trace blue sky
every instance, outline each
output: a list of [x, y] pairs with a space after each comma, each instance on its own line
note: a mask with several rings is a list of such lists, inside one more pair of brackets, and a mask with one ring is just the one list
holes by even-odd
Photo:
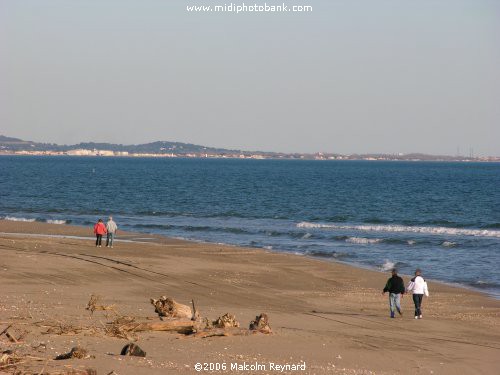
[[[477, 155], [500, 155], [500, 2], [479, 0], [410, 1], [406, 0], [383, 1], [285, 0], [286, 4], [313, 5], [312, 13], [188, 13], [185, 5], [223, 5], [231, 2], [208, 0], [137, 0], [51, 1], [0, 0], [0, 102], [0, 134], [38, 141], [65, 143], [88, 141], [131, 143], [166, 140], [251, 150], [358, 153], [379, 152], [421, 152], [439, 154], [456, 154], [458, 146], [465, 155], [471, 146]], [[270, 0], [267, 4], [280, 4], [284, 1]]]

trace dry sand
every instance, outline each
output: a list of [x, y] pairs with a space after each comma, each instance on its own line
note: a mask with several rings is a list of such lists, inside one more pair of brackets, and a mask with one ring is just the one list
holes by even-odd
[[[0, 221], [0, 331], [12, 323], [9, 331], [21, 341], [12, 344], [4, 334], [0, 338], [0, 353], [9, 349], [21, 355], [29, 354], [40, 360], [25, 358], [16, 368], [34, 373], [89, 368], [96, 369], [98, 374], [151, 374], [196, 373], [193, 366], [197, 363], [258, 364], [266, 366], [266, 371], [226, 371], [226, 373], [280, 373], [269, 369], [269, 363], [288, 364], [306, 363], [306, 370], [286, 373], [314, 374], [500, 374], [500, 302], [476, 292], [429, 282], [431, 297], [424, 299], [422, 320], [414, 320], [411, 296], [403, 297], [404, 317], [389, 319], [387, 295], [381, 296], [381, 289], [389, 275], [355, 268], [346, 265], [293, 255], [219, 245], [196, 243], [132, 233], [120, 233], [118, 238], [129, 242], [116, 242], [113, 249], [95, 247], [92, 238], [92, 229], [65, 225]], [[138, 344], [148, 353], [145, 358], [119, 356], [119, 352], [128, 340], [103, 335], [99, 328], [114, 319], [113, 312], [97, 311], [91, 316], [85, 307], [92, 293], [101, 295], [103, 304], [114, 304], [119, 314], [159, 320], [148, 299], [166, 295], [186, 305], [193, 298], [202, 315], [213, 319], [227, 312], [234, 314], [244, 327], [261, 312], [269, 314], [273, 335], [197, 338], [168, 332], [146, 332], [137, 334]], [[75, 345], [83, 346], [93, 358], [51, 361], [56, 355], [67, 352]], [[50, 326], [97, 327], [95, 333], [88, 329], [76, 334], [44, 334]], [[71, 237], [49, 237], [49, 233]], [[4, 371], [13, 374], [15, 366]]]

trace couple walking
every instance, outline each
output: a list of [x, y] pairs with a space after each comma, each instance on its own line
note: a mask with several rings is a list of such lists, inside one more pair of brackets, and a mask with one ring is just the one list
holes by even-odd
[[383, 294], [389, 291], [389, 301], [391, 318], [394, 318], [396, 310], [402, 316], [400, 301], [402, 295], [406, 292], [412, 292], [413, 301], [415, 306], [415, 319], [422, 319], [422, 314], [421, 307], [424, 294], [429, 297], [429, 294], [427, 284], [421, 274], [421, 270], [417, 268], [415, 272], [415, 277], [413, 277], [405, 290], [405, 288], [403, 279], [397, 274], [395, 267], [392, 271], [392, 276], [388, 280], [383, 290]]
[[113, 248], [113, 240], [118, 228], [116, 224], [113, 220], [112, 216], [109, 216], [108, 223], [104, 224], [102, 219], [99, 219], [97, 223], [94, 226], [94, 233], [96, 236], [96, 247], [101, 247], [102, 238], [105, 233], [107, 235], [106, 242], [106, 247], [110, 247]]

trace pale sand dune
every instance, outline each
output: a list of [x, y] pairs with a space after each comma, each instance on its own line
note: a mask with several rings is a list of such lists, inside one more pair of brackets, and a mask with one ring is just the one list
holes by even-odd
[[[62, 225], [0, 221], [0, 330], [13, 322], [12, 332], [17, 335], [27, 332], [21, 344], [10, 344], [5, 336], [0, 337], [0, 350], [11, 349], [49, 359], [80, 343], [96, 358], [50, 362], [36, 362], [31, 369], [37, 374], [45, 366], [47, 370], [62, 369], [66, 366], [96, 368], [98, 374], [144, 374], [195, 373], [194, 366], [196, 362], [231, 363], [295, 363], [305, 361], [307, 374], [498, 374], [500, 366], [500, 302], [475, 292], [430, 282], [431, 297], [424, 300], [424, 320], [414, 321], [411, 297], [403, 298], [404, 318], [388, 319], [387, 297], [380, 294], [388, 275], [298, 256], [225, 246], [194, 243], [141, 234], [120, 233], [118, 238], [132, 240], [138, 237], [140, 242], [117, 242], [114, 249], [94, 248], [92, 239], [13, 235], [9, 233], [54, 234], [81, 237], [92, 236], [91, 229]], [[98, 325], [112, 319], [99, 310], [91, 318], [85, 308], [92, 292], [101, 295], [105, 304], [114, 304], [123, 315], [157, 318], [148, 298], [167, 295], [186, 305], [193, 298], [203, 315], [213, 319], [227, 312], [233, 313], [244, 327], [260, 312], [268, 313], [274, 334], [231, 337], [193, 338], [165, 332], [140, 333], [138, 343], [147, 353], [146, 359], [117, 356], [127, 340], [82, 333], [75, 335], [42, 334], [48, 323], [58, 321], [83, 326]], [[236, 373], [278, 373], [270, 370], [263, 372], [231, 372]], [[42, 342], [47, 346], [32, 349]], [[154, 242], [148, 244], [146, 238], [153, 238]]]

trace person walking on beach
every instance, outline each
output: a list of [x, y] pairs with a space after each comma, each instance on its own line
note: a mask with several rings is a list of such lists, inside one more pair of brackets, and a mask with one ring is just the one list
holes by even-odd
[[421, 271], [418, 267], [415, 272], [415, 277], [411, 279], [411, 280], [407, 288], [407, 292], [412, 292], [412, 295], [415, 307], [415, 319], [422, 319], [422, 304], [423, 296], [429, 296], [428, 288], [427, 284], [424, 279], [421, 275]]
[[388, 279], [384, 288], [382, 294], [389, 292], [389, 296], [390, 316], [391, 318], [395, 318], [395, 311], [402, 315], [401, 307], [400, 303], [401, 297], [405, 292], [405, 288], [403, 279], [397, 274], [397, 269], [395, 268], [391, 270], [392, 276]]
[[114, 236], [116, 233], [117, 229], [118, 229], [116, 224], [113, 220], [112, 216], [109, 216], [109, 220], [106, 224], [107, 236], [106, 243], [106, 247], [108, 247], [113, 248], [113, 244]]
[[101, 247], [102, 236], [107, 233], [106, 227], [104, 224], [102, 219], [98, 219], [98, 221], [94, 226], [94, 233], [96, 236], [96, 247]]

